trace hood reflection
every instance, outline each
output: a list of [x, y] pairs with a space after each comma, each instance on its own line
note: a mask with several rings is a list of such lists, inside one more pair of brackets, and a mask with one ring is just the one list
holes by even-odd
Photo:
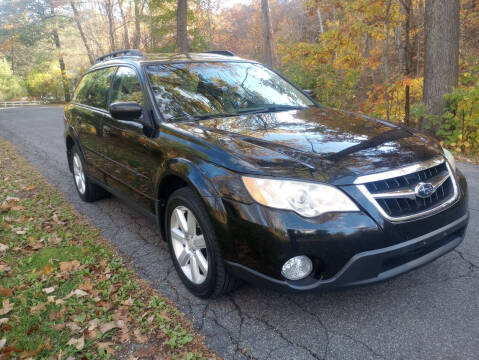
[[265, 166], [280, 162], [283, 166], [292, 161], [312, 169], [322, 169], [333, 167], [346, 169], [355, 174], [362, 174], [402, 166], [408, 163], [425, 160], [438, 154], [440, 148], [435, 142], [423, 136], [417, 136], [411, 131], [389, 123], [364, 116], [324, 107], [314, 107], [301, 110], [295, 110], [272, 113], [255, 114], [232, 117], [209, 119], [196, 122], [177, 124], [191, 132], [201, 129], [204, 138], [244, 157], [255, 160]]

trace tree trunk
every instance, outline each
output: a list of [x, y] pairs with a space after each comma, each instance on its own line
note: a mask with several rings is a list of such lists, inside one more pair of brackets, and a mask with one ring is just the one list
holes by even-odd
[[177, 50], [181, 53], [185, 53], [189, 51], [188, 41], [187, 26], [187, 0], [177, 0]]
[[370, 42], [371, 42], [369, 33], [367, 31], [365, 34], [365, 39], [364, 56], [367, 60], [368, 59], [370, 55], [370, 46], [371, 46]]
[[64, 96], [65, 102], [70, 102], [71, 99], [69, 86], [66, 73], [66, 69], [64, 60], [61, 51], [61, 45], [57, 29], [56, 30], [56, 26], [52, 31], [52, 34], [54, 41], [58, 54], [58, 59], [61, 72], [62, 81], [64, 93]]
[[404, 120], [407, 126], [411, 125], [410, 124], [410, 89], [409, 80], [411, 72], [412, 59], [411, 55], [410, 30], [411, 21], [412, 15], [412, 0], [403, 0], [402, 4], [405, 15], [404, 28], [405, 41], [404, 39], [404, 62], [405, 66], [404, 73], [406, 78], [405, 95], [405, 116]]
[[[423, 100], [429, 113], [438, 116], [442, 115], [444, 103], [444, 95], [449, 92], [457, 85], [458, 79], [459, 37], [459, 18], [460, 4], [459, 0], [426, 0], [425, 21], [425, 48], [424, 71], [424, 87]], [[427, 124], [429, 128], [433, 124]]]
[[123, 6], [123, 0], [118, 0], [118, 5], [120, 12], [121, 17], [123, 22], [123, 28], [124, 26], [123, 35], [124, 39], [123, 40], [123, 48], [125, 49], [129, 49], [130, 47], [129, 35], [128, 26], [128, 22], [126, 17], [124, 13]]
[[263, 23], [264, 47], [264, 58], [265, 64], [271, 67], [273, 66], [272, 43], [272, 35], [270, 21], [269, 7], [268, 0], [261, 0], [262, 13]]
[[392, 0], [388, 0], [387, 4], [386, 13], [386, 20], [385, 26], [386, 36], [384, 54], [384, 96], [386, 111], [386, 115], [388, 122], [390, 119], [390, 103], [388, 90], [389, 84], [389, 78], [390, 74], [389, 67], [389, 51], [390, 29], [390, 14], [391, 4]]
[[95, 59], [87, 40], [87, 39], [83, 30], [82, 23], [81, 23], [79, 14], [77, 9], [73, 1], [74, 0], [70, 0], [70, 5], [73, 11], [74, 16], [74, 20], [77, 26], [88, 56], [90, 64], [93, 65], [95, 61]]
[[103, 3], [108, 21], [109, 31], [110, 51], [113, 51], [112, 52], [116, 50], [115, 33], [115, 28], [113, 10], [113, 4], [112, 0], [104, 0]]
[[141, 14], [140, 7], [139, 2], [140, 4], [140, 0], [134, 0], [135, 23], [135, 32], [133, 42], [133, 48], [138, 49], [140, 48], [141, 33], [140, 22], [140, 18]]
[[322, 16], [320, 6], [320, 2], [318, 2], [317, 13], [319, 23], [320, 27], [320, 34], [322, 34], [324, 33], [324, 29]]

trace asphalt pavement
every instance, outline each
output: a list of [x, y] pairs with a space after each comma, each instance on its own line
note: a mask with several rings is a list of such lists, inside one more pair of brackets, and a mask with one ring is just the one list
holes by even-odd
[[134, 267], [140, 276], [166, 296], [177, 302], [180, 308], [194, 323], [199, 332], [205, 336], [207, 345], [219, 355], [227, 359], [479, 359], [479, 166], [458, 164], [468, 179], [470, 192], [470, 223], [465, 240], [457, 249], [425, 267], [381, 284], [351, 290], [312, 294], [282, 294], [245, 284], [230, 296], [208, 301], [197, 299], [186, 291], [172, 265], [166, 244], [162, 241], [154, 223], [113, 197], [89, 204], [82, 202], [76, 193], [71, 175], [68, 171], [63, 134], [63, 110], [59, 107], [32, 107], [0, 110], [0, 136], [14, 143], [32, 164], [53, 184], [60, 190], [79, 212], [91, 220]]

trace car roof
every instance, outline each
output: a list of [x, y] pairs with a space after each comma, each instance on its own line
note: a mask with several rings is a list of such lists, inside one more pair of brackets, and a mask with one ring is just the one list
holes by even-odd
[[225, 62], [248, 61], [254, 62], [254, 61], [241, 58], [236, 56], [213, 53], [160, 53], [156, 54], [128, 55], [115, 57], [109, 60], [100, 61], [93, 65], [89, 70], [90, 71], [106, 66], [125, 64], [130, 64], [137, 65], [145, 63], [153, 64], [156, 63], [171, 63], [216, 62]]

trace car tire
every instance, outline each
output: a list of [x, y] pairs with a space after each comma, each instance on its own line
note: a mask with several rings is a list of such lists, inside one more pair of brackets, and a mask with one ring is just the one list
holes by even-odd
[[97, 184], [93, 183], [89, 178], [85, 171], [85, 167], [82, 155], [81, 154], [76, 145], [73, 145], [71, 152], [71, 159], [73, 178], [76, 189], [81, 199], [86, 202], [91, 202], [102, 199], [108, 195], [107, 191]]
[[[227, 272], [222, 254], [216, 239], [214, 230], [201, 199], [192, 188], [186, 187], [176, 191], [169, 197], [166, 210], [165, 231], [173, 263], [178, 274], [185, 285], [193, 294], [201, 298], [214, 298], [228, 293], [236, 289], [240, 285], [240, 281]], [[180, 222], [189, 227], [188, 229], [182, 228]], [[182, 213], [184, 222], [178, 220]]]

